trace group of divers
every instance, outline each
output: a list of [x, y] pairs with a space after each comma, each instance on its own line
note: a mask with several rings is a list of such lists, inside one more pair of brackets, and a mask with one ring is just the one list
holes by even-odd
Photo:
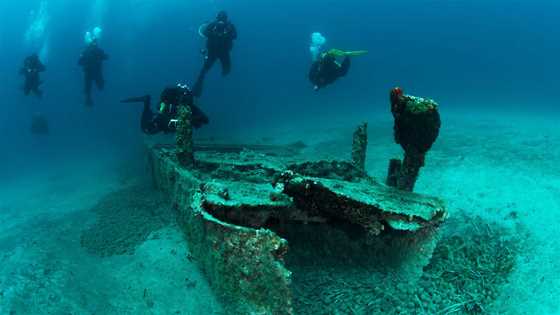
[[[231, 59], [230, 54], [233, 47], [233, 43], [237, 38], [237, 31], [235, 26], [229, 19], [226, 11], [220, 11], [214, 21], [202, 25], [199, 30], [200, 35], [206, 38], [206, 49], [201, 50], [204, 56], [204, 63], [195, 83], [192, 89], [183, 84], [167, 87], [162, 91], [157, 110], [153, 111], [151, 105], [151, 99], [149, 95], [124, 99], [121, 103], [142, 103], [144, 107], [141, 119], [141, 129], [145, 134], [172, 133], [176, 131], [178, 110], [179, 106], [189, 106], [192, 112], [192, 126], [197, 129], [207, 124], [209, 120], [203, 111], [194, 104], [194, 99], [201, 96], [205, 77], [217, 60], [221, 62], [222, 76], [228, 75], [231, 70]], [[310, 49], [313, 61], [309, 73], [309, 78], [315, 90], [321, 89], [347, 74], [351, 63], [349, 57], [363, 55], [367, 51], [345, 51], [334, 49], [323, 51], [322, 47], [326, 40], [321, 34], [314, 32]], [[84, 75], [84, 83], [85, 105], [89, 107], [93, 106], [92, 89], [94, 84], [100, 90], [104, 89], [105, 83], [103, 72], [103, 63], [110, 57], [99, 46], [98, 38], [87, 33], [86, 38], [87, 45], [79, 57], [78, 65], [82, 67]], [[42, 97], [40, 73], [44, 72], [46, 68], [36, 53], [25, 59], [20, 73], [25, 77], [23, 88], [24, 94]], [[46, 129], [46, 120], [42, 117], [36, 117], [33, 123], [40, 129]], [[342, 58], [341, 63], [337, 60]]]

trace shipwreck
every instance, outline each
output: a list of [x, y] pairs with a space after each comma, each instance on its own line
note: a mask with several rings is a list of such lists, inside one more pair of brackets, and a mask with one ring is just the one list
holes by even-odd
[[[366, 174], [364, 165], [367, 145], [367, 125], [360, 126], [354, 135], [353, 148], [348, 161], [305, 160], [298, 154], [302, 145], [283, 146], [198, 144], [192, 141], [192, 132], [187, 123], [179, 129], [177, 145], [153, 145], [149, 147], [149, 162], [156, 187], [165, 192], [176, 210], [178, 220], [192, 253], [214, 290], [232, 314], [296, 314], [292, 280], [293, 272], [289, 269], [291, 252], [312, 251], [317, 242], [332, 249], [333, 256], [350, 256], [358, 253], [361, 264], [383, 268], [383, 274], [412, 281], [421, 275], [423, 267], [428, 263], [438, 238], [438, 227], [446, 218], [445, 205], [440, 199], [394, 188], [380, 183]], [[350, 235], [349, 241], [333, 236], [341, 233]], [[309, 252], [304, 261], [313, 260], [314, 254]], [[324, 253], [314, 259], [322, 260]]]

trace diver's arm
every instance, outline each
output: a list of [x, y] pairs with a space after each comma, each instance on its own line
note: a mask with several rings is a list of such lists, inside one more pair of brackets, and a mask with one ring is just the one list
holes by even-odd
[[108, 59], [109, 59], [109, 55], [105, 53], [105, 51], [101, 49], [97, 49], [99, 50], [96, 50], [94, 55], [96, 59], [104, 61]]
[[146, 134], [152, 135], [157, 133], [161, 131], [160, 127], [162, 116], [158, 114], [154, 114], [151, 109], [151, 97], [148, 95], [138, 97], [133, 97], [121, 100], [120, 103], [143, 103], [143, 110], [140, 125], [140, 129]]
[[85, 63], [85, 59], [84, 54], [81, 54], [79, 59], [78, 61], [78, 65], [83, 66]]
[[350, 57], [348, 56], [346, 56], [343, 62], [340, 66], [337, 67], [337, 77], [341, 77], [345, 76], [348, 72], [351, 64]]
[[[148, 135], [153, 135], [158, 133], [162, 131], [162, 130], [159, 126], [156, 121], [142, 119], [141, 126], [141, 128], [142, 132]], [[157, 117], [155, 120], [159, 120]]]
[[204, 28], [202, 32], [204, 36], [208, 38], [210, 36], [210, 32], [211, 26], [212, 28], [215, 24], [215, 22], [210, 22], [212, 23], [207, 24]]

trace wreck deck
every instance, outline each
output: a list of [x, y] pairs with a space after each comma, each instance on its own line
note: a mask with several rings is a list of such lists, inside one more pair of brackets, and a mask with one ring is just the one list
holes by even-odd
[[[197, 151], [195, 155], [196, 165], [191, 169], [182, 168], [177, 162], [173, 148], [166, 146], [155, 146], [150, 149], [149, 157], [156, 186], [168, 195], [177, 210], [179, 221], [193, 254], [216, 292], [231, 309], [234, 314], [295, 314], [291, 271], [288, 265], [302, 263], [309, 264], [317, 241], [334, 253], [344, 255], [347, 262], [354, 258], [369, 270], [409, 281], [418, 277], [429, 260], [437, 241], [437, 228], [446, 218], [444, 203], [439, 199], [408, 192], [402, 192], [378, 183], [345, 161], [310, 161], [302, 163], [295, 154], [280, 155], [270, 151], [283, 152], [282, 148], [256, 148], [252, 151], [218, 147]], [[351, 269], [352, 262], [346, 265]]]

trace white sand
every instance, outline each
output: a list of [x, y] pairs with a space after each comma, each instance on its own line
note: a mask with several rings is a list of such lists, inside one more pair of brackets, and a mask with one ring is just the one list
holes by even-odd
[[95, 220], [95, 215], [87, 211], [103, 196], [126, 185], [118, 176], [117, 164], [96, 157], [96, 161], [82, 161], [91, 168], [85, 169], [77, 164], [49, 165], [48, 169], [37, 169], [32, 176], [17, 178], [16, 182], [2, 182], [0, 192], [0, 286], [0, 314], [77, 314], [220, 314], [220, 308], [206, 282], [194, 263], [187, 259], [188, 248], [179, 229], [174, 225], [152, 233], [146, 242], [137, 248], [134, 254], [103, 258], [90, 254], [80, 246], [81, 231]]

